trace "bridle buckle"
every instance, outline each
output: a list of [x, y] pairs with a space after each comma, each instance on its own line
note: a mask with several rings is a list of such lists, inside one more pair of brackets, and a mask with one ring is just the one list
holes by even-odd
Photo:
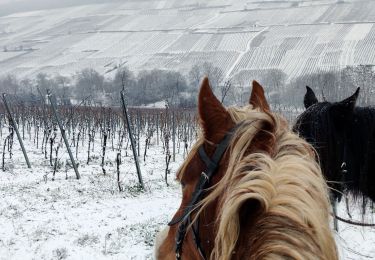
[[202, 172], [201, 174], [208, 182], [209, 180], [209, 176], [204, 172]]

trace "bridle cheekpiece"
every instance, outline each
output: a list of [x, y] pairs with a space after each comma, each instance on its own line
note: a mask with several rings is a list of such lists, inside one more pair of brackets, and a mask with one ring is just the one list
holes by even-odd
[[193, 238], [198, 251], [202, 258], [206, 260], [206, 256], [204, 252], [200, 242], [199, 231], [199, 219], [192, 224], [191, 215], [196, 209], [197, 203], [201, 201], [203, 197], [204, 191], [208, 188], [210, 181], [215, 173], [216, 173], [221, 159], [228, 147], [234, 133], [239, 126], [238, 124], [228, 132], [217, 146], [215, 151], [211, 159], [207, 154], [204, 148], [203, 144], [199, 147], [198, 151], [200, 158], [204, 163], [206, 167], [205, 171], [202, 172], [199, 180], [192, 195], [192, 197], [188, 205], [184, 210], [182, 215], [179, 218], [175, 219], [168, 223], [169, 227], [179, 223], [178, 230], [176, 236], [176, 242], [175, 246], [176, 260], [181, 260], [182, 247], [187, 231], [188, 226], [191, 225], [192, 229]]

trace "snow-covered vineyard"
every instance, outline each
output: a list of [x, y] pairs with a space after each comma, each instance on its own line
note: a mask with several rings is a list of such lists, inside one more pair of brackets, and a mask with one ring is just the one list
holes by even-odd
[[[31, 110], [19, 108], [14, 111], [18, 116], [19, 128], [32, 168], [28, 169], [15, 133], [11, 127], [8, 132], [9, 122], [1, 117], [1, 145], [3, 158], [0, 191], [2, 199], [0, 203], [0, 259], [151, 259], [155, 233], [163, 226], [172, 215], [178, 205], [180, 194], [179, 185], [175, 181], [175, 172], [197, 135], [197, 129], [194, 116], [191, 112], [159, 110], [130, 111], [131, 118], [145, 191], [141, 189], [137, 175], [128, 133], [124, 130], [121, 111], [108, 109], [60, 110], [61, 117], [64, 123], [68, 140], [81, 177], [77, 179], [56, 123], [50, 119], [51, 111]], [[47, 115], [47, 123], [43, 121], [43, 115]], [[170, 158], [170, 165], [166, 165], [166, 158]]]
[[[0, 182], [0, 259], [152, 259], [155, 233], [166, 225], [179, 206], [181, 194], [181, 187], [174, 179], [175, 173], [199, 133], [194, 113], [188, 111], [158, 110], [132, 110], [130, 114], [138, 153], [145, 191], [140, 189], [137, 173], [127, 133], [124, 129], [120, 111], [108, 109], [59, 110], [65, 124], [66, 133], [75, 159], [79, 165], [80, 179], [76, 178], [57, 127], [53, 122], [50, 109], [42, 113], [41, 108], [34, 110], [20, 107], [15, 110], [19, 127], [32, 168], [28, 170], [15, 134], [7, 128], [10, 123], [2, 116], [0, 136], [3, 158]], [[340, 223], [340, 231], [336, 236], [342, 259], [375, 259], [375, 230], [370, 228], [361, 228]], [[363, 221], [374, 223], [375, 212], [369, 209]], [[345, 204], [341, 203], [339, 209], [339, 215], [347, 217]], [[353, 218], [362, 221], [359, 213], [351, 206]], [[47, 123], [43, 119], [43, 114], [48, 116]]]
[[309, 1], [266, 1], [262, 2], [253, 0], [227, 1], [220, 0], [206, 1], [197, 1], [193, 4], [188, 1], [133, 1], [119, 3], [97, 4], [60, 9], [11, 14], [0, 18], [0, 74], [12, 73], [22, 77], [32, 77], [42, 71], [49, 74], [59, 73], [65, 75], [70, 75], [85, 68], [92, 68], [108, 75], [120, 65], [125, 65], [134, 71], [158, 68], [187, 72], [195, 64], [206, 61], [213, 63], [224, 71], [227, 78], [248, 82], [255, 70], [278, 69], [283, 71], [291, 78], [318, 71], [338, 70], [348, 65], [374, 64], [375, 54], [373, 46], [375, 38], [375, 1], [341, 1], [331, 0]]
[[[224, 104], [248, 103], [248, 91], [244, 89], [255, 79], [261, 82], [268, 75], [273, 75], [275, 83], [263, 83], [273, 112], [282, 113], [291, 124], [301, 112], [302, 94], [307, 84], [316, 91], [319, 100], [339, 99], [357, 87], [362, 87], [357, 105], [373, 105], [374, 97], [373, 83], [375, 79], [375, 0], [154, 0], [98, 1], [88, 4], [66, 4], [64, 8], [12, 13], [2, 16], [2, 4], [12, 0], [0, 0], [0, 90], [7, 93], [0, 104], [0, 260], [49, 259], [135, 259], [153, 259], [154, 240], [157, 232], [167, 225], [180, 205], [182, 193], [181, 186], [175, 179], [175, 175], [200, 133], [196, 112], [195, 105], [197, 84], [204, 69], [194, 65], [207, 64], [221, 73], [214, 90]], [[364, 260], [375, 259], [375, 228], [350, 225], [339, 222], [339, 229], [335, 236], [341, 260]], [[360, 203], [344, 196], [338, 207], [338, 216], [356, 222], [375, 224], [375, 210], [373, 205], [366, 205], [366, 214], [362, 214]], [[76, 83], [80, 71], [92, 72], [80, 84]], [[6, 96], [12, 111], [14, 123], [6, 110]], [[30, 166], [25, 158], [18, 135], [23, 142]], [[51, 106], [53, 102], [58, 103], [56, 108], [60, 124]], [[131, 101], [128, 110], [116, 106], [125, 105], [125, 100]], [[130, 123], [124, 122], [124, 111], [128, 111]], [[95, 75], [100, 75], [98, 87], [92, 79]], [[43, 94], [48, 87], [57, 96]], [[130, 139], [129, 128], [133, 133], [134, 140]], [[134, 157], [135, 152], [139, 161], [139, 168]], [[168, 75], [161, 72], [182, 72]], [[121, 100], [119, 93], [122, 85]]]

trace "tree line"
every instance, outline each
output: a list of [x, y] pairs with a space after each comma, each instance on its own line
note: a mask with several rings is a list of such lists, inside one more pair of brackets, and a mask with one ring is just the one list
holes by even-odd
[[357, 104], [363, 106], [371, 106], [375, 105], [375, 90], [374, 86], [375, 80], [375, 73], [373, 65], [359, 65], [355, 66], [348, 66], [340, 70], [316, 73], [300, 77], [290, 82], [289, 86], [284, 93], [283, 101], [289, 104], [294, 104], [297, 102], [303, 103], [300, 97], [304, 95], [306, 89], [302, 87], [307, 85], [313, 88], [320, 101], [326, 100], [329, 101], [338, 101], [348, 97], [353, 94], [358, 87], [361, 89]]
[[208, 76], [212, 87], [221, 101], [227, 105], [235, 104], [239, 105], [247, 103], [246, 98], [249, 94], [252, 79], [256, 79], [264, 86], [270, 103], [275, 106], [288, 106], [301, 107], [306, 85], [312, 87], [319, 96], [320, 100], [327, 100], [331, 101], [340, 100], [351, 94], [357, 87], [361, 87], [361, 92], [359, 104], [364, 105], [372, 105], [375, 100], [375, 91], [372, 86], [375, 80], [375, 74], [372, 65], [349, 66], [338, 71], [323, 71], [290, 79], [283, 71], [276, 69], [246, 71], [237, 75], [230, 80], [225, 80], [223, 70], [208, 62], [194, 65], [186, 75], [179, 72], [156, 69], [148, 71], [140, 71], [137, 75], [126, 67], [118, 69], [112, 78], [108, 78], [91, 68], [84, 69], [69, 77], [60, 75], [48, 75], [44, 73], [37, 74], [35, 78], [18, 78], [14, 75], [7, 75], [0, 78], [0, 92], [12, 94], [21, 97], [27, 101], [40, 100], [40, 96], [37, 88], [43, 90], [50, 89], [56, 97], [58, 104], [65, 105], [85, 101], [87, 105], [114, 106], [120, 105], [119, 92], [125, 90], [128, 104], [132, 106], [142, 106], [164, 101], [170, 107], [192, 108], [196, 106], [196, 99], [200, 81], [203, 76]]
[[132, 106], [142, 106], [162, 101], [167, 103], [169, 107], [179, 107], [190, 108], [196, 106], [196, 94], [199, 86], [199, 82], [204, 75], [209, 76], [213, 85], [212, 87], [216, 89], [223, 78], [223, 73], [221, 69], [212, 65], [211, 63], [202, 63], [193, 66], [190, 72], [186, 75], [176, 71], [172, 71], [156, 69], [148, 71], [140, 71], [137, 75], [126, 67], [118, 69], [113, 77], [106, 77], [95, 70], [91, 68], [84, 69], [71, 76], [55, 75], [49, 75], [45, 73], [38, 73], [35, 78], [19, 78], [15, 75], [11, 74], [0, 77], [0, 93], [6, 93], [21, 97], [26, 101], [40, 100], [38, 89], [44, 91], [50, 89], [56, 98], [58, 103], [63, 105], [71, 104], [74, 100], [76, 103], [84, 100], [89, 105], [117, 106], [120, 102], [119, 95], [120, 91], [124, 90], [126, 94], [128, 104]]
[[303, 107], [303, 97], [306, 92], [306, 86], [313, 88], [320, 101], [326, 100], [329, 101], [339, 101], [353, 94], [357, 87], [361, 88], [360, 94], [357, 104], [364, 106], [371, 106], [375, 104], [375, 90], [374, 86], [375, 80], [375, 76], [374, 65], [356, 65], [354, 66], [349, 66], [333, 71], [320, 71], [310, 74], [302, 75], [293, 79], [288, 79], [288, 76], [282, 71], [277, 69], [259, 70], [250, 71], [243, 75], [238, 75], [232, 80], [236, 90], [232, 91], [236, 95], [237, 103], [242, 104], [248, 100], [241, 100], [248, 95], [250, 80], [255, 79], [261, 83], [265, 88], [266, 95], [271, 105], [276, 106]]

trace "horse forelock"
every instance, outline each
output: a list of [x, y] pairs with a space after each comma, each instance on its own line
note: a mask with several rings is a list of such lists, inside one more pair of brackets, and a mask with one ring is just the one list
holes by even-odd
[[[338, 130], [334, 126], [330, 111], [331, 104], [328, 102], [316, 103], [300, 115], [297, 119], [293, 129], [297, 133], [315, 148], [318, 153], [319, 158], [318, 159], [327, 179], [332, 180], [335, 184], [339, 181], [336, 173], [338, 165], [339, 158], [341, 155], [337, 152], [344, 149], [344, 144], [342, 136], [338, 134]], [[332, 187], [335, 189], [338, 187]]]
[[[198, 214], [214, 201], [219, 201], [215, 244], [211, 255], [211, 259], [231, 259], [240, 257], [244, 254], [252, 259], [265, 258], [274, 259], [287, 256], [303, 259], [337, 259], [336, 247], [329, 226], [329, 204], [327, 187], [321, 173], [311, 146], [289, 130], [286, 120], [277, 115], [253, 109], [248, 106], [243, 108], [228, 108], [229, 113], [233, 121], [241, 124], [234, 134], [227, 152], [229, 154], [227, 168], [223, 177], [210, 191], [206, 198], [201, 203], [201, 207]], [[293, 228], [285, 228], [286, 223], [293, 223]], [[244, 231], [248, 240], [243, 240]], [[244, 228], [243, 218], [247, 220]]]

